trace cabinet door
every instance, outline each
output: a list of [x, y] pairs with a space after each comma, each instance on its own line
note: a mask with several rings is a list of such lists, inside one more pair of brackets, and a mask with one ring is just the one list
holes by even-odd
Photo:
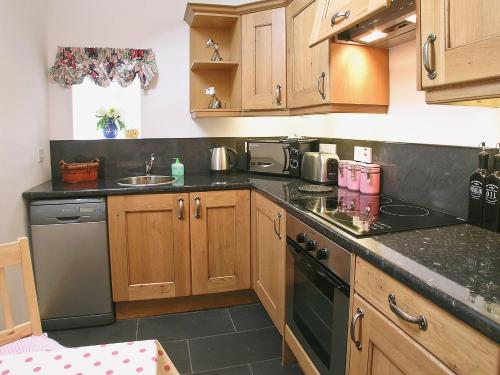
[[244, 110], [286, 109], [286, 66], [285, 7], [248, 14], [242, 16], [242, 69], [242, 106]]
[[390, 6], [392, 0], [318, 0], [319, 2], [315, 17], [315, 21], [313, 27], [310, 37], [310, 45], [313, 46], [327, 39], [335, 36], [341, 32], [353, 26], [363, 20], [366, 19]]
[[[355, 375], [427, 375], [454, 374], [449, 369], [425, 349], [407, 335], [398, 327], [390, 321], [358, 295], [354, 294], [352, 317], [356, 320], [354, 337], [361, 345], [358, 349], [353, 340], [350, 341], [349, 375]], [[358, 309], [363, 313], [362, 317], [357, 318]]]
[[222, 191], [191, 193], [190, 198], [191, 210], [190, 214], [191, 232], [192, 291], [195, 295], [230, 291], [250, 288], [250, 192], [246, 190], [232, 190], [230, 191]]
[[156, 299], [189, 295], [191, 290], [190, 271], [189, 228], [188, 210], [189, 198], [188, 194], [153, 194], [147, 195], [112, 196], [108, 197], [108, 216], [110, 251], [113, 297], [114, 301], [126, 301]]
[[285, 269], [286, 239], [286, 216], [284, 210], [259, 194], [254, 192], [252, 194], [252, 286], [275, 325], [281, 334], [283, 334], [284, 326]]
[[[422, 87], [429, 87], [498, 78], [500, 77], [500, 0], [483, 0], [479, 1], [461, 0], [446, 1], [442, 0], [427, 0], [420, 2], [420, 16], [422, 56]], [[428, 66], [426, 71], [424, 50], [428, 51]]]
[[287, 102], [289, 108], [297, 108], [318, 105], [329, 102], [329, 42], [326, 41], [312, 48], [309, 47], [309, 43], [310, 31], [314, 25], [314, 21], [318, 0], [294, 0], [286, 9], [287, 45], [287, 92], [288, 90]]

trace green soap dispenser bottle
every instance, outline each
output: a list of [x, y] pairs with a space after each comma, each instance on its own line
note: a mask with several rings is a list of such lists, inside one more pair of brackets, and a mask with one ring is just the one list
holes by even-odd
[[469, 224], [481, 226], [483, 213], [483, 206], [485, 194], [485, 181], [486, 177], [489, 173], [488, 168], [489, 153], [485, 151], [485, 144], [484, 141], [481, 145], [483, 150], [478, 155], [479, 162], [478, 169], [470, 176], [469, 193], [468, 218]]
[[485, 182], [485, 194], [483, 212], [483, 216], [482, 227], [491, 231], [500, 232], [500, 158], [500, 143], [498, 143], [497, 147], [499, 151], [494, 157], [494, 172], [486, 177]]
[[184, 176], [184, 166], [180, 161], [178, 157], [174, 158], [175, 162], [171, 165], [172, 175], [172, 176], [176, 177], [180, 177]]

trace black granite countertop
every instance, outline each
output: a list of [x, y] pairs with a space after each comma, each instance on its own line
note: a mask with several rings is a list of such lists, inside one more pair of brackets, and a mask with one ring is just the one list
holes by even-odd
[[23, 193], [23, 197], [29, 200], [36, 199], [70, 198], [100, 196], [119, 194], [155, 193], [181, 191], [197, 191], [250, 188], [258, 190], [283, 207], [290, 213], [348, 250], [357, 254], [495, 341], [500, 344], [500, 234], [486, 231], [467, 224], [394, 233], [361, 238], [354, 237], [312, 214], [306, 212], [294, 205], [293, 200], [301, 195], [296, 188], [304, 183], [296, 179], [239, 174], [222, 177], [206, 175], [188, 175], [173, 185], [141, 188], [135, 187], [121, 187], [116, 182], [119, 177], [111, 177], [92, 183], [71, 185], [56, 181], [49, 181]]

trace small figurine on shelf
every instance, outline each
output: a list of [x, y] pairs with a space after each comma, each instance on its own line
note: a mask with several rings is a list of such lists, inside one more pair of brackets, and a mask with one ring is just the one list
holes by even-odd
[[222, 106], [221, 101], [217, 98], [215, 90], [215, 87], [208, 87], [206, 90], [206, 95], [210, 95], [211, 97], [210, 104], [209, 102], [208, 109], [220, 109]]
[[223, 60], [219, 52], [219, 44], [212, 39], [210, 36], [206, 44], [207, 49], [208, 48], [212, 47], [214, 48], [214, 52], [211, 58], [211, 61], [223, 61]]

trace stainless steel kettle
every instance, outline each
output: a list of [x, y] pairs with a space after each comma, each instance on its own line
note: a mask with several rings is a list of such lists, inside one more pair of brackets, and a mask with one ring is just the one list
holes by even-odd
[[[211, 163], [210, 172], [216, 174], [229, 174], [232, 169], [237, 165], [238, 159], [238, 155], [237, 151], [232, 148], [222, 145], [217, 145], [209, 149], [212, 154], [211, 159]], [[232, 153], [234, 156], [232, 164], [230, 161], [229, 153]]]

